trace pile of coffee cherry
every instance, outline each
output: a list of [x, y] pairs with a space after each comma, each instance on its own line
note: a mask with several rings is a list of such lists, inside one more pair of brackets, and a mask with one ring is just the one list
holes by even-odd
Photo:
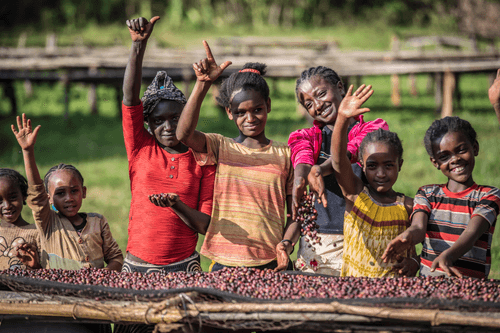
[[308, 244], [308, 247], [312, 247], [312, 245], [317, 244], [321, 245], [321, 238], [316, 230], [320, 228], [316, 222], [317, 218], [317, 211], [314, 207], [314, 196], [311, 192], [310, 194], [305, 193], [301, 200], [297, 209], [297, 214], [294, 221], [300, 222], [301, 226], [301, 235]]
[[473, 301], [500, 302], [500, 284], [494, 280], [465, 278], [427, 277], [373, 278], [331, 277], [316, 275], [277, 273], [272, 270], [262, 270], [244, 267], [226, 268], [212, 273], [202, 272], [150, 273], [152, 274], [118, 272], [100, 269], [85, 268], [78, 270], [44, 269], [34, 270], [2, 270], [0, 274], [29, 278], [35, 282], [40, 279], [68, 284], [99, 286], [137, 290], [167, 290], [196, 287], [228, 292], [242, 296], [262, 299], [283, 300], [314, 298], [350, 299], [385, 298], [402, 298], [462, 300]]

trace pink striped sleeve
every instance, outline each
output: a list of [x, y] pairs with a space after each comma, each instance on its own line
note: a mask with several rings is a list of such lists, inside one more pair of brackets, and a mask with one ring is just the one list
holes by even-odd
[[355, 163], [358, 162], [357, 156], [359, 147], [363, 139], [368, 133], [376, 130], [380, 128], [385, 130], [389, 130], [388, 124], [385, 120], [378, 118], [372, 121], [364, 122], [362, 114], [359, 118], [359, 123], [354, 126], [351, 130], [348, 135], [348, 143], [347, 148], [351, 155], [351, 163]]
[[315, 164], [314, 155], [314, 133], [313, 128], [308, 128], [306, 129], [302, 129], [292, 132], [289, 137], [288, 142], [291, 152], [291, 159], [294, 169], [296, 165], [301, 163], [306, 164], [313, 165]]

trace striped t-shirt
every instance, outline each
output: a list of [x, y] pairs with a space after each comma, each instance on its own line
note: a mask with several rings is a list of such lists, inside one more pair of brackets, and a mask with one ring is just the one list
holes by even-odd
[[286, 196], [292, 194], [293, 176], [293, 170], [290, 157], [290, 148], [284, 143], [272, 141], [265, 147], [258, 149], [251, 149], [240, 144], [231, 139], [218, 134], [205, 134], [207, 142], [207, 154], [194, 153], [197, 162], [201, 165], [208, 165], [217, 164], [211, 221], [200, 253], [224, 266], [259, 266], [270, 262], [276, 258], [275, 247], [282, 239], [286, 221]]
[[424, 212], [428, 214], [427, 230], [422, 250], [420, 275], [424, 276], [435, 275], [442, 275], [443, 271], [439, 267], [433, 274], [429, 271], [434, 259], [438, 257], [442, 252], [451, 247], [460, 236], [474, 216], [478, 215], [489, 221], [490, 227], [476, 242], [473, 247], [455, 262], [454, 266], [465, 276], [484, 278], [488, 277], [491, 264], [491, 243], [497, 217], [499, 213], [500, 201], [500, 190], [494, 187], [474, 184], [469, 188], [461, 192], [455, 193], [448, 190], [445, 183], [440, 185], [429, 185], [421, 187], [415, 196], [412, 216], [418, 212]]

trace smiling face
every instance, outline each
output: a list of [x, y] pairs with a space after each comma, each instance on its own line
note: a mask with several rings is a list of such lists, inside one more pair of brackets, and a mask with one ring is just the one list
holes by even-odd
[[158, 143], [163, 147], [167, 147], [174, 148], [182, 144], [180, 142], [176, 137], [176, 130], [179, 118], [184, 107], [182, 104], [175, 101], [167, 100], [161, 100], [152, 112], [148, 117], [148, 125]]
[[18, 184], [13, 180], [9, 178], [5, 177], [0, 177], [0, 220], [7, 223], [15, 225], [21, 225], [23, 220], [21, 217], [21, 214], [25, 197], [23, 197], [21, 190]]
[[465, 134], [458, 132], [448, 132], [442, 137], [432, 142], [432, 149], [433, 155], [430, 159], [434, 166], [438, 168], [448, 179], [448, 189], [453, 192], [459, 192], [473, 185], [472, 173], [475, 163], [475, 156], [477, 156], [479, 151], [479, 146], [477, 142], [473, 143], [469, 142]]
[[259, 91], [251, 90], [241, 90], [235, 94], [230, 103], [230, 108], [226, 108], [229, 119], [234, 120], [241, 134], [247, 137], [255, 137], [265, 132], [264, 131], [267, 120], [267, 115], [271, 109], [271, 102], [269, 98], [266, 102]]
[[322, 123], [331, 125], [335, 123], [339, 106], [345, 94], [344, 88], [340, 80], [336, 85], [332, 85], [331, 83], [320, 76], [316, 75], [305, 81], [298, 87], [297, 94], [300, 104], [304, 106], [313, 119]]
[[403, 162], [399, 157], [394, 148], [388, 144], [383, 142], [372, 142], [367, 144], [362, 155], [363, 157], [363, 170], [370, 186], [378, 193], [385, 193], [389, 192], [396, 181]]
[[60, 170], [54, 171], [50, 177], [48, 184], [48, 188], [49, 200], [61, 214], [67, 217], [71, 221], [71, 217], [76, 217], [82, 205], [82, 201], [86, 196], [86, 187], [83, 186], [80, 180], [73, 171], [66, 169], [62, 169]]

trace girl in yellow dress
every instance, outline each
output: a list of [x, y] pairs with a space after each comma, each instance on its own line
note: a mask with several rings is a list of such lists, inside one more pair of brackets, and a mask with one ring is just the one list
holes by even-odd
[[350, 118], [355, 117], [370, 110], [360, 106], [374, 93], [370, 86], [361, 85], [352, 95], [353, 86], [350, 87], [340, 106], [331, 141], [332, 163], [338, 183], [346, 200], [344, 230], [344, 250], [341, 276], [391, 277], [405, 275], [414, 276], [419, 267], [417, 258], [411, 258], [415, 251], [408, 250], [396, 264], [383, 262], [381, 258], [384, 251], [390, 241], [408, 228], [413, 205], [413, 199], [394, 191], [392, 187], [396, 181], [403, 162], [402, 156], [403, 150], [402, 145], [396, 133], [380, 129], [367, 134], [360, 145], [358, 158], [362, 164], [363, 172], [366, 178], [366, 184], [354, 174], [347, 156], [347, 131]]

